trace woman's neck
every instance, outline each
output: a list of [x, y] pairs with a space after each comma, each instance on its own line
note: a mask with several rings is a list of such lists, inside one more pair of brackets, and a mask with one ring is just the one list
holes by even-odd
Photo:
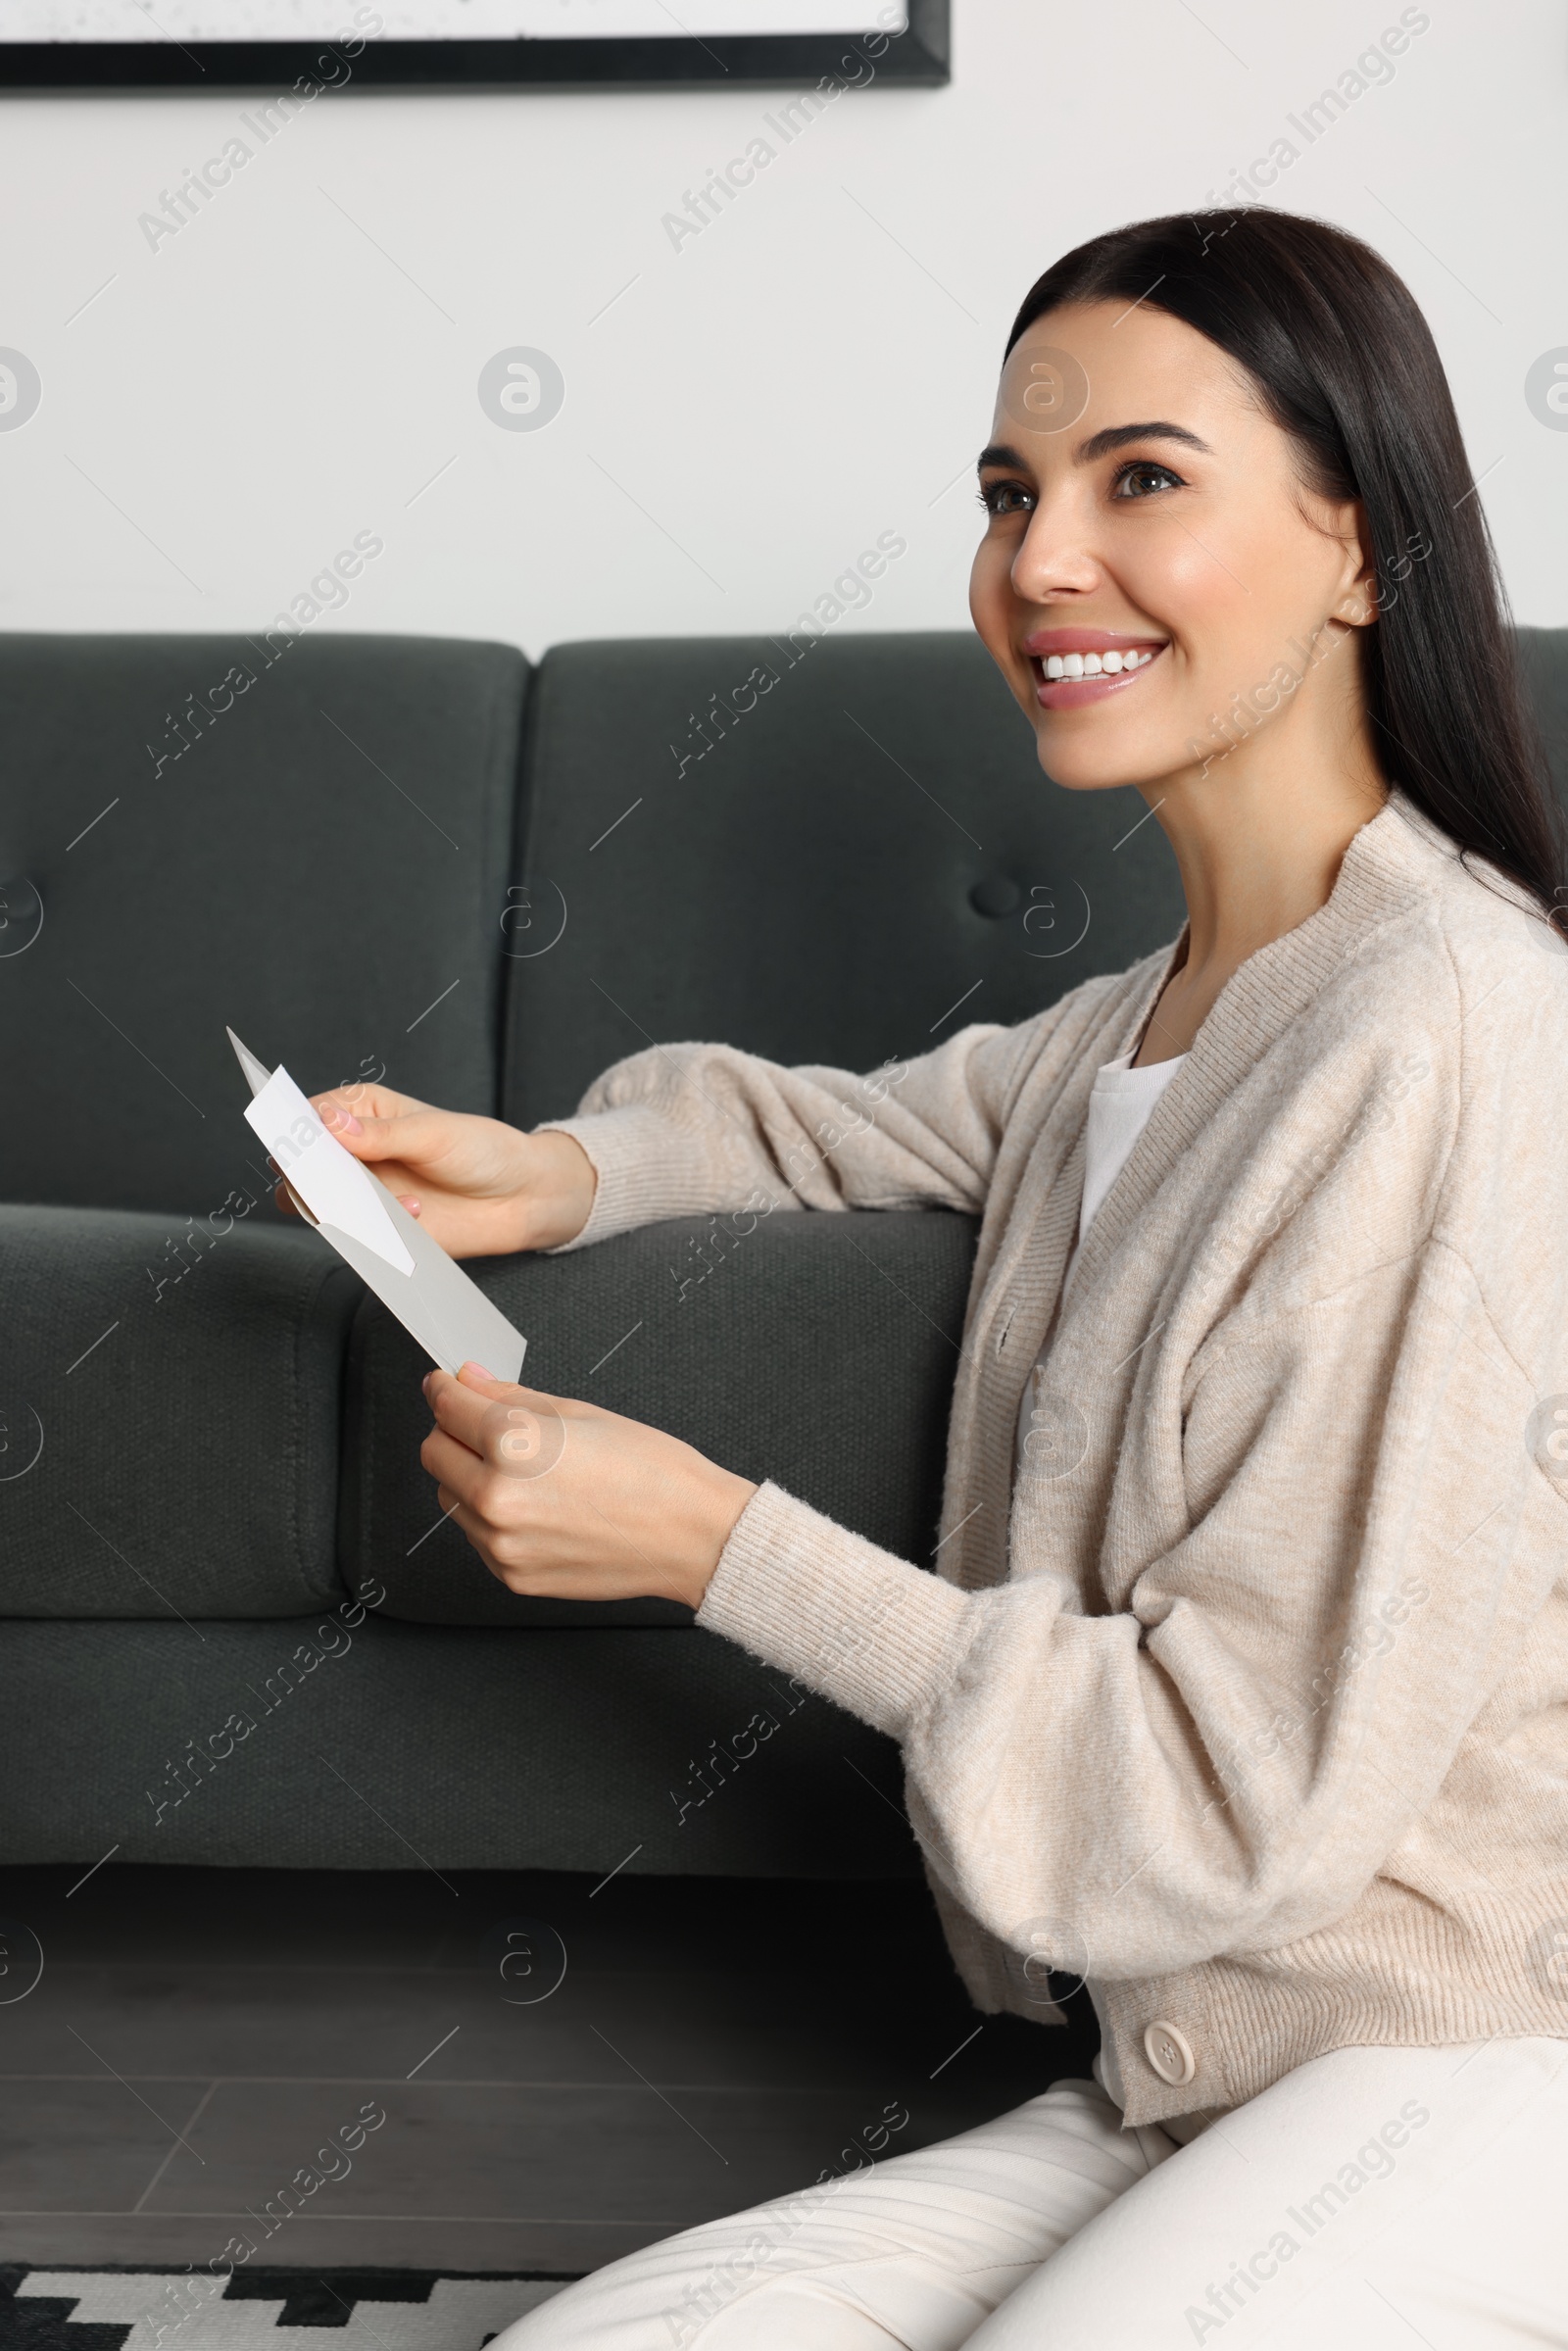
[[1328, 901], [1352, 837], [1385, 806], [1388, 789], [1367, 748], [1359, 759], [1341, 757], [1310, 766], [1299, 759], [1265, 757], [1262, 743], [1246, 745], [1206, 774], [1190, 768], [1146, 792], [1174, 850], [1187, 902], [1190, 928], [1185, 960], [1164, 989], [1134, 1058], [1143, 1067], [1186, 1052], [1227, 981], [1248, 957], [1304, 921]]

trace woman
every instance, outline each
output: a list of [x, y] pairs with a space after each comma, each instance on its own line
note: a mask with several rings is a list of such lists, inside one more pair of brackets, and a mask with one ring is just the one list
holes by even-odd
[[[1190, 918], [1175, 946], [1008, 1030], [972, 1026], [892, 1083], [689, 1045], [638, 1053], [596, 1083], [578, 1115], [531, 1136], [385, 1097], [337, 1127], [458, 1252], [580, 1246], [653, 1217], [738, 1207], [760, 1186], [790, 1208], [950, 1206], [984, 1215], [954, 1412], [939, 1576], [924, 1573], [660, 1433], [584, 1404], [436, 1373], [425, 1463], [479, 1554], [514, 1592], [592, 1598], [658, 1592], [902, 1741], [911, 1816], [956, 1959], [978, 2005], [1039, 2014], [1045, 1970], [1086, 1975], [1103, 2029], [1097, 2070], [960, 2138], [652, 2247], [568, 2289], [507, 2333], [513, 2347], [698, 2345], [700, 2351], [1041, 2351], [1199, 2343], [1481, 2346], [1568, 2341], [1568, 954], [1548, 922], [1563, 865], [1520, 702], [1486, 533], [1439, 359], [1409, 293], [1371, 250], [1320, 222], [1253, 212], [1149, 222], [1093, 240], [1048, 270], [1019, 312], [979, 473], [986, 515], [971, 609], [1060, 789], [1138, 785], [1176, 852]], [[562, 1424], [548, 1476], [508, 1476], [494, 1437], [510, 1410]], [[865, 1114], [792, 1191], [784, 1166], [849, 1102]]]

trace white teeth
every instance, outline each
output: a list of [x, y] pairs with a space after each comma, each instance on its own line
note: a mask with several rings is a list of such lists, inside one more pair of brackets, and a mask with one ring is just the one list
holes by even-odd
[[1108, 650], [1103, 653], [1050, 655], [1043, 661], [1043, 674], [1047, 682], [1130, 672], [1148, 664], [1164, 646], [1144, 649]]

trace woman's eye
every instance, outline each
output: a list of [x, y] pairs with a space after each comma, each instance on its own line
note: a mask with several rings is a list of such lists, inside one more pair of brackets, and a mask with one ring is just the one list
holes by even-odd
[[1027, 512], [1032, 502], [1032, 493], [1019, 483], [1006, 481], [995, 481], [982, 486], [979, 492], [980, 502], [989, 514], [1000, 515]]
[[1113, 496], [1120, 498], [1140, 498], [1150, 496], [1166, 489], [1183, 486], [1182, 478], [1168, 467], [1154, 463], [1143, 462], [1127, 465], [1116, 475]]

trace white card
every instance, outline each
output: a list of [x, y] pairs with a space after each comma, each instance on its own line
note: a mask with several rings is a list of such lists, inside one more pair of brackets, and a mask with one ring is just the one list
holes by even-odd
[[456, 1374], [466, 1360], [481, 1362], [499, 1381], [517, 1380], [527, 1343], [372, 1171], [353, 1156], [323, 1125], [284, 1068], [269, 1073], [230, 1029], [228, 1036], [255, 1097], [243, 1114], [276, 1164], [309, 1221], [379, 1297], [438, 1365]]
[[348, 1235], [405, 1276], [414, 1273], [414, 1259], [395, 1232], [387, 1206], [390, 1196], [367, 1167], [350, 1154], [323, 1124], [285, 1069], [278, 1066], [243, 1113], [298, 1198], [302, 1198], [317, 1223]]

